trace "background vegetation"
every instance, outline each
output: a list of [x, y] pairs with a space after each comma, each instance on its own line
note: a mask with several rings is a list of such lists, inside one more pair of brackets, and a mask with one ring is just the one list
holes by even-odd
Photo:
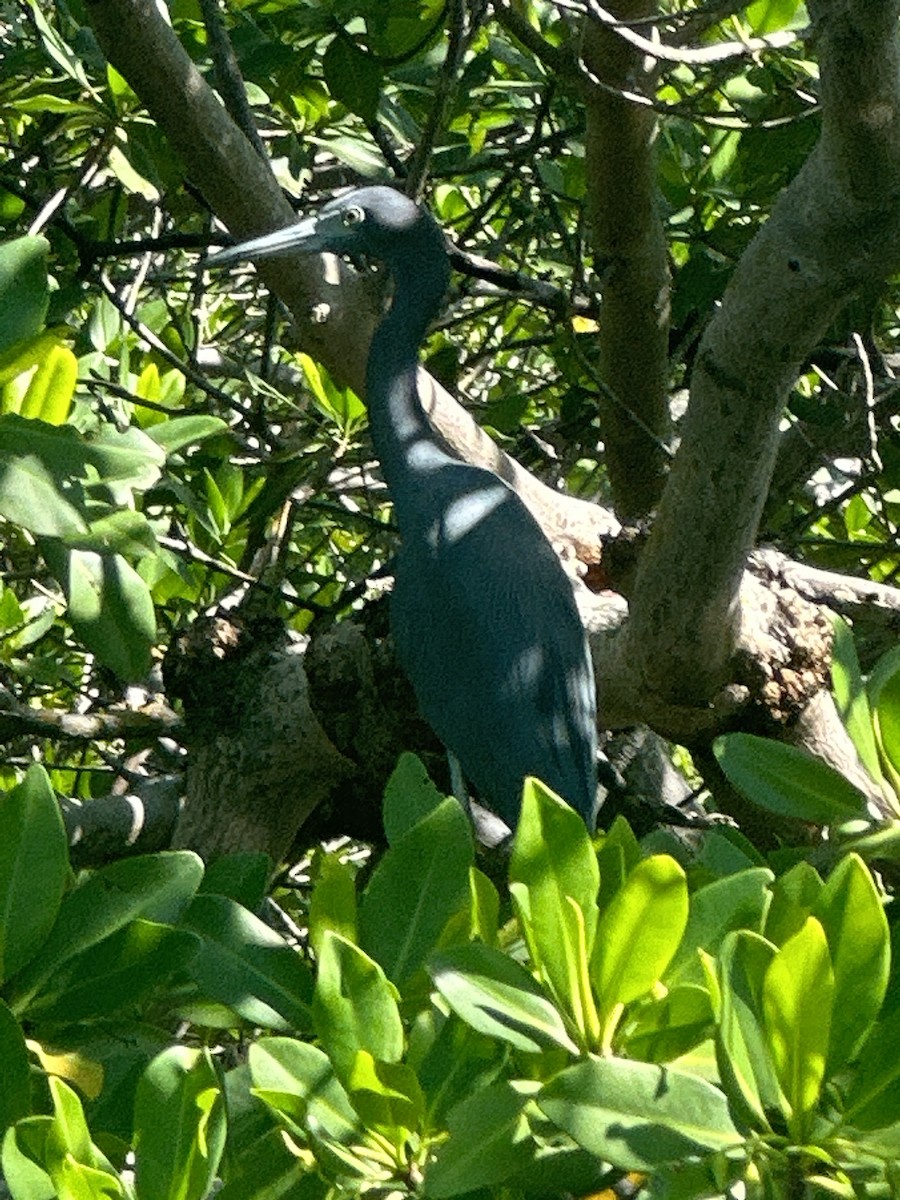
[[[894, 353], [900, 244], [897, 4], [846, 0], [598, 4], [405, 0], [172, 4], [167, 14], [140, 0], [77, 2], [2, 9], [0, 244], [0, 764], [0, 1117], [3, 1173], [13, 1197], [203, 1197], [220, 1181], [225, 1200], [352, 1193], [553, 1195], [638, 1190], [652, 1196], [896, 1195], [900, 1115], [896, 969], [891, 966], [900, 758], [897, 614], [898, 424]], [[362, 374], [384, 282], [367, 264], [271, 261], [261, 273], [203, 274], [206, 248], [281, 225], [342, 185], [377, 178], [424, 197], [451, 237], [455, 283], [425, 352], [433, 419], [463, 457], [494, 466], [522, 493], [574, 572], [595, 660], [609, 766], [599, 837], [533, 783], [509, 862], [478, 859], [465, 818], [444, 791], [441, 756], [393, 663], [383, 610], [395, 534], [367, 439]], [[377, 843], [377, 866], [355, 850], [337, 834]]]

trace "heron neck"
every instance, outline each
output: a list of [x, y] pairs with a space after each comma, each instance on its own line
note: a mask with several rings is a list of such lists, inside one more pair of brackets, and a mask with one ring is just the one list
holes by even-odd
[[421, 499], [433, 472], [454, 459], [431, 425], [422, 405], [417, 378], [419, 349], [430, 322], [440, 306], [444, 288], [427, 293], [421, 288], [404, 286], [404, 281], [395, 279], [395, 291], [391, 308], [374, 333], [367, 363], [367, 391], [371, 434], [374, 448], [393, 501], [397, 522], [402, 532], [422, 514]]

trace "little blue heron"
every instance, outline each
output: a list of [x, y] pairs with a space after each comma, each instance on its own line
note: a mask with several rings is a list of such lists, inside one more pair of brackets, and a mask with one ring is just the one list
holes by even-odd
[[367, 363], [366, 385], [372, 441], [392, 499], [401, 541], [391, 602], [391, 628], [399, 660], [413, 686], [422, 714], [457, 760], [482, 802], [514, 829], [520, 811], [523, 777], [536, 775], [570, 803], [593, 829], [597, 787], [595, 686], [585, 633], [575, 603], [572, 585], [541, 527], [515, 491], [490, 470], [458, 460], [432, 427], [421, 403], [417, 381], [419, 347], [442, 302], [450, 277], [446, 242], [434, 219], [403, 194], [382, 185], [353, 190], [326, 204], [315, 216], [221, 252], [208, 261], [212, 265], [292, 251], [362, 256], [383, 262], [393, 279], [391, 306], [373, 335]]

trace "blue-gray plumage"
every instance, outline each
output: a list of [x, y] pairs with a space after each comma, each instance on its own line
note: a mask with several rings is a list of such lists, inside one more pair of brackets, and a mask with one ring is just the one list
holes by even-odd
[[393, 294], [389, 309], [373, 336], [367, 364], [367, 395], [373, 444], [391, 495], [401, 539], [391, 606], [391, 625], [399, 659], [412, 684], [423, 715], [460, 764], [484, 803], [514, 828], [520, 809], [523, 777], [534, 774], [563, 796], [593, 829], [597, 788], [595, 687], [587, 643], [570, 582], [543, 531], [518, 495], [492, 471], [460, 461], [430, 425], [416, 385], [419, 347], [442, 302], [451, 273], [443, 235], [433, 219], [405, 196], [388, 187], [365, 187], [326, 204], [316, 216], [216, 255], [211, 264], [294, 251], [363, 255], [383, 262], [393, 278]]

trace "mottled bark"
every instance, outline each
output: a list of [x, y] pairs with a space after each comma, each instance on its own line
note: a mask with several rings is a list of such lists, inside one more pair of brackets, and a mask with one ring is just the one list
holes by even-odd
[[674, 703], [706, 705], [728, 679], [740, 621], [740, 579], [754, 542], [778, 444], [781, 409], [802, 364], [829, 325], [854, 293], [874, 278], [885, 278], [900, 266], [900, 77], [898, 73], [897, 2], [873, 6], [865, 0], [823, 0], [810, 6], [822, 70], [823, 124], [822, 139], [742, 258], [699, 348], [680, 447], [636, 576], [626, 657], [642, 687]]
[[[669, 286], [666, 245], [659, 204], [655, 147], [658, 119], [654, 110], [621, 93], [653, 95], [657, 68], [613, 29], [588, 19], [583, 38], [583, 62], [595, 81], [585, 86], [587, 199], [586, 212], [602, 299], [598, 334], [599, 372], [608, 392], [598, 395], [606, 464], [617, 514], [624, 520], [645, 517], [660, 499], [667, 460], [663, 445], [668, 434], [668, 342]], [[620, 0], [610, 10], [628, 22], [655, 13], [655, 0]]]

